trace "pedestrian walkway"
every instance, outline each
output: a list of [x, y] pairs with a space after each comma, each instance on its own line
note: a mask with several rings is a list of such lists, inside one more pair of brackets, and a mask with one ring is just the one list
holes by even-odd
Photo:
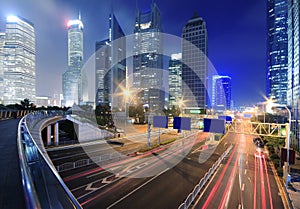
[[290, 172], [291, 176], [291, 185], [288, 189], [287, 191], [293, 207], [295, 209], [300, 209], [300, 157], [299, 152], [296, 156], [295, 164], [291, 166]]
[[17, 131], [19, 119], [11, 119], [7, 120], [0, 121], [0, 170], [1, 168], [0, 177], [0, 208], [11, 209], [17, 209], [26, 208], [25, 203], [23, 190], [22, 185], [17, 147]]

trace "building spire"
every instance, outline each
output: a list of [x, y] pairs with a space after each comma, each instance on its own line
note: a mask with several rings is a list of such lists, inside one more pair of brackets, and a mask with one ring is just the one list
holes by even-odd
[[80, 21], [81, 19], [81, 11], [79, 9], [78, 18]]

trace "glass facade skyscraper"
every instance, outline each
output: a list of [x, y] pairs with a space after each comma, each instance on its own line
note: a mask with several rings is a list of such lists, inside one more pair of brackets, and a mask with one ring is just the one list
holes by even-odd
[[288, 44], [287, 23], [288, 9], [287, 0], [268, 0], [267, 23], [268, 30], [267, 43], [267, 97], [281, 104], [287, 104], [287, 86], [288, 56]]
[[4, 87], [4, 71], [3, 66], [4, 52], [4, 48], [3, 48], [5, 41], [5, 34], [4, 32], [0, 32], [0, 104], [4, 103], [3, 102]]
[[169, 63], [169, 107], [171, 110], [174, 105], [174, 107], [178, 106], [178, 101], [182, 99], [182, 64], [181, 60], [182, 58], [182, 54], [180, 53], [176, 54], [172, 54]]
[[164, 101], [163, 76], [163, 42], [161, 32], [162, 32], [160, 11], [155, 3], [151, 3], [151, 11], [145, 12], [137, 11], [135, 22], [133, 46], [133, 82], [132, 86], [135, 90], [140, 92], [138, 100], [144, 105], [148, 106], [152, 110], [162, 110], [164, 107]]
[[212, 103], [212, 108], [216, 110], [230, 110], [231, 106], [231, 77], [227, 76], [223, 76], [215, 75], [212, 79], [212, 100], [211, 105]]
[[287, 101], [288, 105], [292, 106], [296, 115], [298, 114], [297, 108], [299, 104], [300, 92], [300, 76], [299, 61], [300, 57], [299, 54], [300, 50], [299, 41], [300, 36], [299, 29], [299, 21], [300, 15], [299, 8], [300, 10], [299, 1], [297, 0], [289, 0], [288, 3], [288, 82], [288, 90]]
[[206, 87], [207, 81], [207, 53], [208, 49], [207, 44], [207, 35], [206, 24], [204, 20], [196, 14], [187, 22], [182, 31], [182, 36], [183, 40], [182, 45], [182, 64], [183, 62], [182, 71], [182, 84], [183, 88], [182, 90], [182, 94], [186, 109], [191, 109], [195, 108], [203, 110], [207, 108], [207, 91]]
[[290, 145], [299, 149], [300, 145], [300, 139], [299, 141], [300, 136], [299, 125], [299, 111], [300, 105], [299, 101], [300, 97], [300, 59], [300, 53], [299, 55], [300, 49], [300, 29], [299, 25], [300, 19], [300, 4], [299, 0], [288, 0], [288, 83], [287, 100], [287, 104], [291, 107], [293, 120], [298, 121], [298, 123], [292, 123], [292, 132], [295, 133], [296, 141], [294, 137]]
[[3, 60], [3, 105], [19, 103], [26, 98], [35, 103], [36, 92], [35, 79], [36, 81], [35, 62], [35, 32], [33, 23], [32, 23], [24, 18], [16, 16], [8, 16], [6, 21], [5, 42], [3, 46], [3, 51], [4, 55]]
[[75, 20], [70, 20], [68, 23], [68, 67], [67, 71], [63, 75], [62, 83], [63, 91], [63, 106], [72, 106], [74, 103], [78, 105], [84, 100], [84, 94], [86, 94], [85, 89], [87, 85], [85, 81], [84, 75], [82, 74], [83, 58], [83, 24], [80, 17]]
[[[101, 104], [105, 104], [109, 105], [113, 108], [120, 109], [124, 107], [123, 100], [123, 91], [126, 86], [126, 42], [125, 35], [116, 18], [114, 14], [110, 14], [109, 19], [109, 38], [105, 40], [96, 43], [95, 71], [96, 93], [96, 105]], [[122, 90], [121, 85], [123, 88]]]

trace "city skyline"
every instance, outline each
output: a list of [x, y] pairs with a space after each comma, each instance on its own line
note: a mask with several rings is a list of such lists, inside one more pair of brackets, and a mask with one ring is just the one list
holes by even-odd
[[[181, 30], [187, 20], [191, 18], [195, 10], [206, 20], [208, 33], [209, 51], [208, 57], [215, 66], [219, 74], [225, 73], [231, 76], [234, 80], [232, 87], [232, 95], [233, 99], [237, 105], [253, 104], [260, 100], [263, 100], [262, 95], [265, 91], [265, 39], [266, 17], [265, 19], [266, 4], [258, 1], [253, 2], [246, 8], [242, 8], [238, 11], [234, 10], [230, 5], [239, 5], [240, 3], [236, 1], [225, 1], [216, 6], [205, 2], [196, 3], [189, 1], [181, 5], [172, 5], [159, 1], [155, 1], [162, 12], [162, 27], [164, 32], [173, 34], [180, 37]], [[107, 19], [111, 5], [109, 1], [103, 1], [95, 3], [85, 4], [81, 1], [66, 1], [62, 2], [54, 1], [48, 1], [42, 4], [40, 3], [24, 5], [22, 1], [9, 1], [0, 10], [1, 14], [0, 31], [3, 31], [3, 19], [9, 14], [15, 14], [23, 16], [35, 23], [37, 32], [37, 95], [52, 95], [55, 93], [60, 93], [61, 86], [53, 83], [49, 82], [49, 78], [54, 81], [61, 80], [61, 75], [65, 69], [67, 53], [67, 44], [66, 23], [68, 19], [73, 19], [77, 16], [79, 8], [80, 9], [85, 27], [85, 36], [84, 45], [86, 53], [85, 56], [85, 61], [89, 58], [94, 51], [94, 44], [96, 40], [103, 40], [107, 35]], [[133, 30], [136, 6], [135, 2], [130, 1], [113, 1], [113, 6], [114, 12], [118, 17], [126, 35], [131, 35]], [[142, 11], [147, 10], [152, 1], [138, 1], [138, 6]], [[231, 21], [234, 30], [226, 28], [222, 23], [226, 18]], [[33, 15], [28, 8], [29, 6], [38, 13]], [[245, 92], [252, 95], [251, 97], [245, 96]], [[42, 11], [45, 16], [37, 16]], [[249, 75], [261, 75], [257, 77], [253, 78]], [[253, 41], [249, 41], [249, 36], [253, 37]], [[56, 42], [57, 50], [52, 44]], [[218, 15], [213, 15], [215, 10]], [[100, 12], [92, 12], [98, 9]], [[256, 11], [260, 11], [258, 16]], [[174, 12], [179, 14], [174, 16]], [[222, 9], [226, 6], [226, 10]]]

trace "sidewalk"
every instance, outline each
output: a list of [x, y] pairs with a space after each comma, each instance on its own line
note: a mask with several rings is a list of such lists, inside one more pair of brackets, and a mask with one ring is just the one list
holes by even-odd
[[289, 198], [291, 201], [292, 205], [294, 209], [300, 209], [300, 157], [299, 153], [297, 154], [296, 155], [295, 164], [290, 166], [291, 184], [291, 185], [287, 191], [288, 191]]

